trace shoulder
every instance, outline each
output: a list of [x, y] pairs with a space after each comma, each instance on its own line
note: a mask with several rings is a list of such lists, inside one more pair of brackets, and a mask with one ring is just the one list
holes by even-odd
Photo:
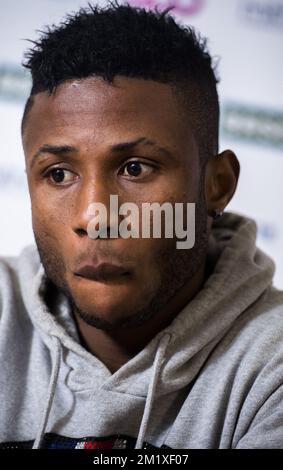
[[[10, 256], [0, 256], [0, 271], [2, 275], [5, 272], [16, 273], [21, 270], [21, 267], [26, 264], [28, 264], [36, 270], [38, 267], [40, 262], [37, 248], [35, 244], [31, 244], [26, 246], [22, 249], [18, 255]], [[2, 276], [0, 274], [0, 282]]]
[[239, 316], [232, 330], [232, 334], [242, 340], [246, 339], [247, 340], [257, 344], [263, 342], [271, 340], [269, 345], [271, 349], [277, 345], [283, 345], [283, 291], [271, 285], [266, 290], [252, 305]]
[[210, 361], [222, 370], [224, 369], [233, 375], [234, 374], [235, 385], [239, 382], [242, 387], [246, 381], [245, 386], [249, 389], [253, 383], [262, 387], [268, 382], [267, 377], [273, 376], [275, 389], [282, 382], [283, 372], [283, 291], [277, 289], [273, 286], [269, 286], [263, 294], [247, 309], [243, 311], [218, 344], [211, 356]]
[[28, 284], [38, 270], [40, 265], [40, 261], [38, 251], [35, 244], [25, 246], [18, 255], [12, 256], [0, 256], [0, 316], [2, 315], [4, 308], [10, 306], [22, 296], [23, 290], [27, 290]]

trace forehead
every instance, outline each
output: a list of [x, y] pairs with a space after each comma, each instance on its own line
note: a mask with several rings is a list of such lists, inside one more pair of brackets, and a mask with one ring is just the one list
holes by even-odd
[[23, 139], [24, 146], [29, 148], [39, 144], [48, 139], [61, 137], [79, 141], [89, 139], [99, 142], [108, 139], [112, 136], [114, 140], [123, 135], [131, 136], [145, 133], [152, 138], [159, 136], [173, 144], [187, 142], [193, 138], [188, 117], [183, 110], [169, 85], [150, 80], [122, 77], [115, 77], [113, 83], [106, 82], [100, 77], [92, 77], [87, 79], [77, 80], [71, 80], [60, 85], [51, 95], [47, 92], [42, 92], [35, 95], [33, 104], [28, 114]]

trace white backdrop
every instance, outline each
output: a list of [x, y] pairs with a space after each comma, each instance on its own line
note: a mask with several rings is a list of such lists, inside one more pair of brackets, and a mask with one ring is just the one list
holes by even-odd
[[[236, 152], [241, 164], [241, 173], [237, 192], [227, 208], [253, 217], [258, 223], [258, 245], [275, 259], [277, 267], [274, 284], [283, 289], [283, 85], [283, 0], [171, 0], [162, 0], [155, 2], [151, 0], [128, 1], [133, 4], [149, 7], [155, 5], [176, 5], [173, 13], [180, 22], [195, 26], [200, 33], [209, 38], [209, 49], [213, 56], [221, 57], [217, 70], [221, 80], [218, 88], [221, 106], [221, 128], [220, 151], [230, 147]], [[29, 45], [25, 38], [33, 39], [37, 37], [36, 30], [47, 24], [56, 23], [67, 13], [87, 5], [87, 1], [65, 0], [14, 0], [6, 1], [0, 0], [1, 15], [0, 24], [0, 140], [1, 144], [0, 163], [0, 208], [1, 212], [0, 233], [0, 255], [17, 254], [24, 245], [33, 242], [29, 199], [24, 169], [24, 161], [20, 137], [20, 124], [24, 103], [30, 87], [29, 79], [21, 66], [24, 51]]]

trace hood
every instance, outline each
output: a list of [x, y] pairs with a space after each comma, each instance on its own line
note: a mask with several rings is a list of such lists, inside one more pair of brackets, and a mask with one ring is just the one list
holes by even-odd
[[[61, 292], [58, 296], [57, 315], [50, 311], [43, 299], [43, 295], [47, 288], [48, 282], [35, 245], [28, 246], [20, 253], [18, 269], [22, 297], [30, 319], [50, 351], [53, 365], [50, 381], [34, 447], [39, 447], [46, 428], [56, 389], [61, 360], [62, 348], [68, 348], [85, 360], [86, 367], [95, 368], [95, 376], [103, 389], [145, 397], [145, 406], [138, 436], [136, 448], [142, 447], [153, 404], [157, 398], [181, 389], [192, 382], [197, 375], [212, 350], [232, 326], [237, 319], [251, 304], [255, 302], [272, 283], [275, 267], [273, 260], [256, 246], [257, 225], [254, 220], [234, 212], [225, 212], [220, 219], [213, 221], [209, 242], [207, 257], [208, 265], [213, 267], [210, 275], [200, 290], [179, 313], [170, 324], [153, 338], [146, 347], [113, 374], [108, 369], [100, 360], [81, 346], [70, 314], [68, 301]], [[81, 368], [76, 373], [85, 375], [86, 371]]]

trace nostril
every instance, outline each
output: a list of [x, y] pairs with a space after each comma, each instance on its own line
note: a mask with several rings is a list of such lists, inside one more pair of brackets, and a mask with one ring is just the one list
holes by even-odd
[[75, 231], [77, 235], [80, 235], [78, 236], [82, 237], [87, 235], [87, 232], [83, 229], [76, 229]]
[[[107, 230], [106, 228], [100, 233], [104, 233], [102, 234], [104, 235], [98, 234], [96, 238], [100, 239], [107, 238], [111, 238], [111, 227], [107, 227]], [[74, 230], [77, 235], [81, 237], [88, 236], [89, 236], [87, 231], [81, 228], [78, 228]]]

